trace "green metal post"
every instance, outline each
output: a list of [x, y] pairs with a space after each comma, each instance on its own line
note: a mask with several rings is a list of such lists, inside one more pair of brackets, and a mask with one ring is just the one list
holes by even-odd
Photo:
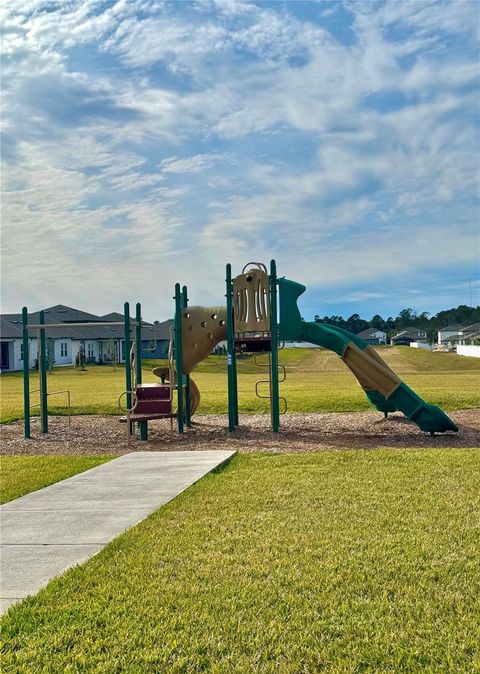
[[[191, 428], [191, 409], [190, 386], [190, 376], [188, 373], [185, 378], [186, 382], [185, 389], [185, 422], [187, 427]], [[188, 304], [188, 296], [187, 287], [184, 285], [182, 289], [182, 308], [187, 308]]]
[[30, 411], [30, 397], [29, 374], [29, 346], [28, 323], [28, 311], [26, 307], [22, 307], [22, 317], [23, 329], [22, 333], [23, 343], [23, 375], [24, 397], [24, 434], [25, 438], [31, 438]]
[[[41, 424], [41, 429], [42, 433], [48, 433], [48, 402], [47, 379], [47, 367], [46, 344], [46, 339], [45, 328], [40, 328], [39, 351], [39, 372], [40, 394]], [[44, 325], [45, 321], [44, 310], [40, 311], [40, 325]]]
[[[135, 333], [136, 349], [136, 356], [135, 363], [137, 384], [142, 384], [142, 361], [141, 356], [142, 350], [141, 346], [142, 342], [142, 338], [141, 331], [142, 327], [141, 308], [141, 303], [136, 303], [136, 329]], [[148, 420], [138, 422], [138, 426], [140, 433], [140, 440], [144, 441], [148, 441]]]
[[[132, 405], [132, 396], [131, 392], [132, 382], [130, 364], [131, 336], [130, 329], [131, 331], [130, 322], [130, 310], [129, 303], [125, 301], [124, 308], [124, 325], [125, 347], [125, 366], [126, 396], [127, 409], [131, 409]], [[131, 434], [133, 431], [133, 423], [130, 429]]]
[[271, 389], [270, 393], [271, 399], [271, 420], [273, 432], [278, 432], [279, 428], [279, 392], [278, 369], [278, 336], [277, 313], [277, 284], [276, 265], [275, 260], [271, 260], [270, 269], [270, 321], [271, 343]]
[[[235, 348], [234, 348], [232, 353], [233, 371], [233, 381], [234, 403], [234, 422], [237, 427], [239, 424], [238, 401], [238, 394], [237, 371], [237, 361], [236, 357]], [[232, 317], [233, 315], [232, 321], [234, 321], [234, 313], [232, 309]], [[234, 322], [233, 324], [233, 332], [234, 330]]]
[[184, 416], [183, 393], [183, 367], [182, 344], [182, 301], [183, 299], [180, 285], [178, 282], [175, 286], [175, 314], [174, 329], [175, 351], [175, 361], [178, 399], [177, 408], [177, 414], [178, 432], [183, 434], [184, 428]]
[[226, 265], [226, 295], [227, 323], [227, 369], [228, 391], [228, 410], [229, 432], [235, 431], [235, 423], [236, 419], [235, 412], [235, 379], [236, 381], [235, 370], [234, 333], [232, 298], [232, 288], [231, 265], [230, 263]]

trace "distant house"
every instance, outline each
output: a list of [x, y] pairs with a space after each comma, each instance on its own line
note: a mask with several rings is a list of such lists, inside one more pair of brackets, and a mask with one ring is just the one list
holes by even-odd
[[[0, 371], [11, 370], [18, 370], [23, 368], [23, 352], [22, 329], [22, 323], [21, 316], [11, 315], [6, 316], [4, 315], [0, 317], [0, 346], [1, 352]], [[30, 368], [34, 367], [36, 356], [37, 347], [35, 338], [31, 337], [29, 341], [30, 342], [29, 351], [30, 356], [29, 361]]]
[[386, 345], [387, 341], [386, 333], [380, 330], [373, 328], [369, 328], [364, 330], [356, 335], [365, 341], [370, 345]]
[[451, 345], [473, 345], [477, 344], [480, 340], [480, 323], [476, 323], [469, 326], [461, 327], [457, 332], [450, 334], [446, 342]]
[[[174, 320], [170, 319], [162, 322], [153, 323], [142, 322], [142, 359], [164, 359], [168, 357], [168, 347], [170, 339], [171, 328]], [[124, 315], [116, 312], [112, 312], [101, 317], [101, 321], [111, 321], [115, 322], [124, 320]], [[123, 361], [124, 355], [121, 356]]]
[[450, 338], [455, 335], [458, 335], [461, 330], [463, 330], [463, 325], [449, 325], [438, 330], [437, 341], [438, 344], [448, 344], [451, 340]]
[[[50, 328], [46, 331], [48, 360], [53, 365], [74, 365], [79, 351], [83, 348], [87, 363], [105, 364], [125, 361], [125, 345], [123, 325], [113, 326], [94, 325], [100, 322], [123, 322], [123, 314], [114, 312], [105, 316], [98, 316], [62, 305], [57, 305], [44, 310], [46, 326], [50, 323], [63, 323], [61, 327]], [[4, 314], [0, 318], [1, 371], [23, 370], [22, 314]], [[165, 321], [157, 324], [142, 322], [142, 358], [167, 358], [171, 321]], [[36, 367], [38, 355], [38, 329], [29, 329], [29, 368]], [[39, 324], [39, 312], [29, 313], [29, 324]], [[89, 324], [81, 327], [70, 325], [78, 322]], [[132, 322], [132, 337], [134, 327]]]
[[426, 341], [426, 333], [425, 331], [415, 327], [406, 327], [398, 333], [391, 338], [391, 343], [395, 345], [410, 345], [411, 342], [422, 342]]

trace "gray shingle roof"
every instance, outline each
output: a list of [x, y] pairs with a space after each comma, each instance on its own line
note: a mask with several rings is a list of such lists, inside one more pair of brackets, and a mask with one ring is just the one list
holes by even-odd
[[[74, 340], [95, 339], [109, 340], [124, 338], [123, 326], [96, 326], [94, 322], [123, 322], [123, 314], [113, 312], [102, 317], [61, 305], [56, 305], [45, 310], [45, 323], [66, 323], [61, 327], [49, 328], [46, 334], [48, 338], [59, 339], [65, 338]], [[22, 338], [22, 314], [5, 314], [1, 316], [0, 334], [3, 339]], [[142, 341], [169, 340], [171, 319], [155, 325], [147, 322], [142, 323]], [[30, 324], [39, 324], [40, 312], [32, 312], [28, 318]], [[87, 322], [92, 324], [83, 327], [69, 326], [69, 322]], [[32, 338], [37, 337], [37, 329], [30, 329], [28, 335]], [[132, 321], [132, 334], [135, 326]]]
[[0, 316], [0, 338], [5, 339], [22, 338], [22, 324], [21, 317], [18, 325], [18, 317], [15, 315], [10, 315], [13, 316], [13, 320], [11, 320], [5, 316]]
[[453, 326], [453, 324], [445, 327], [439, 328], [438, 332], [450, 331], [451, 332], [458, 332], [462, 330], [463, 330], [463, 326], [458, 324]]
[[424, 338], [426, 334], [424, 330], [420, 330], [416, 328], [406, 328], [401, 331], [390, 338], [394, 340], [400, 337], [404, 337], [413, 339], [420, 338]]
[[375, 337], [375, 333], [380, 332], [384, 335], [386, 335], [384, 331], [377, 328], [368, 328], [357, 334], [360, 338], [362, 338]]
[[101, 317], [99, 318], [103, 321], [111, 321], [116, 322], [125, 320], [124, 319], [124, 314], [116, 312], [112, 312]]

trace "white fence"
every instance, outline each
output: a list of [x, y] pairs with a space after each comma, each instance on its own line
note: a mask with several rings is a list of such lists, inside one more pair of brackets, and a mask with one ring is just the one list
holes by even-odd
[[432, 348], [433, 347], [429, 344], [424, 342], [411, 342], [409, 347], [423, 349], [427, 350], [431, 350]]
[[457, 345], [456, 350], [458, 355], [460, 355], [480, 358], [480, 346], [476, 345]]

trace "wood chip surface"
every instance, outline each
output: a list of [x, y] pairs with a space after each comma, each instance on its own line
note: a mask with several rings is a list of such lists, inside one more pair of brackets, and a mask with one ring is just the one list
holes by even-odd
[[264, 451], [269, 452], [290, 452], [319, 451], [327, 449], [374, 449], [382, 447], [480, 447], [480, 408], [448, 413], [460, 428], [458, 433], [450, 432], [433, 436], [424, 433], [399, 413], [391, 414], [387, 420], [377, 412], [353, 413], [289, 414], [282, 416], [280, 434], [271, 433], [269, 415], [242, 415], [240, 425], [234, 433], [228, 433], [227, 415], [195, 416], [193, 426], [183, 434], [171, 433], [169, 420], [149, 421], [149, 442], [132, 439], [130, 450], [126, 443], [126, 427], [116, 416], [72, 416], [70, 429], [66, 416], [49, 417], [49, 434], [41, 434], [39, 419], [32, 422], [32, 439], [24, 440], [22, 420], [0, 426], [0, 454], [9, 455], [48, 454], [121, 454], [131, 451], [152, 451], [232, 449], [242, 452]]

